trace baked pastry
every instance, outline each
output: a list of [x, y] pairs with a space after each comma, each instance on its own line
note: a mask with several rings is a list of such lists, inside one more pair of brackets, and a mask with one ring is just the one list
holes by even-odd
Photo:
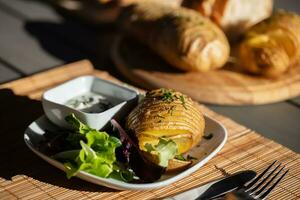
[[239, 45], [238, 50], [238, 56], [239, 66], [251, 73], [271, 77], [275, 77], [287, 71], [289, 67], [296, 63], [300, 57], [300, 52], [299, 48], [300, 44], [300, 17], [296, 14], [284, 11], [277, 11], [272, 16], [249, 29], [246, 33], [244, 38]]
[[198, 71], [202, 72], [222, 67], [226, 62], [229, 56], [230, 48], [226, 37], [222, 31], [212, 22], [195, 11], [184, 8], [175, 8], [151, 2], [145, 2], [141, 3], [133, 4], [122, 10], [119, 19], [119, 24], [123, 31], [137, 39], [149, 47], [171, 65], [179, 69], [186, 71]]

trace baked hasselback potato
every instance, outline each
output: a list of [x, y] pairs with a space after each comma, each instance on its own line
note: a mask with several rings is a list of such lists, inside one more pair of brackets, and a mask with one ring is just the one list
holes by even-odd
[[254, 74], [263, 75], [270, 77], [275, 77], [285, 72], [292, 65], [300, 59], [300, 52], [299, 48], [300, 44], [300, 17], [296, 14], [284, 11], [276, 11], [270, 18], [265, 20], [249, 29], [240, 44], [238, 49], [239, 65], [240, 66], [247, 71]]
[[[205, 123], [203, 114], [201, 112], [194, 102], [187, 96], [173, 90], [161, 89], [157, 89], [147, 93], [145, 97], [129, 115], [126, 122], [126, 129], [137, 139], [140, 150], [148, 153], [148, 158], [157, 164], [165, 167], [169, 164], [168, 161], [172, 159], [176, 155], [180, 155], [188, 151], [197, 144], [199, 143], [202, 138], [204, 131]], [[154, 147], [158, 147], [169, 148], [167, 152], [164, 152], [165, 155], [157, 155], [157, 151], [150, 151]], [[167, 159], [161, 157], [163, 156], [168, 156]], [[168, 152], [171, 148], [172, 153]]]
[[208, 17], [222, 28], [222, 29], [231, 40], [236, 38], [239, 35], [244, 32], [250, 27], [259, 22], [267, 18], [272, 14], [273, 4], [273, 0], [184, 0], [182, 5], [198, 11], [205, 16]]
[[225, 35], [217, 26], [208, 19], [202, 16], [197, 12], [190, 9], [182, 8], [174, 8], [151, 2], [142, 2], [144, 3], [134, 4], [125, 8], [122, 10], [119, 18], [119, 22], [124, 31], [148, 46], [170, 64], [175, 67], [185, 71], [208, 71], [208, 70], [222, 67], [226, 62], [229, 56], [229, 45]]

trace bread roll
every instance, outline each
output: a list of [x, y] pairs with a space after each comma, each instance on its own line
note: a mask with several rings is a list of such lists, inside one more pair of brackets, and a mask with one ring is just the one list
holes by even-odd
[[119, 23], [123, 30], [151, 48], [155, 52], [171, 65], [179, 69], [186, 71], [200, 71], [202, 72], [222, 67], [226, 62], [229, 56], [229, 44], [223, 32], [214, 24], [208, 19], [204, 17], [195, 11], [184, 8], [173, 8], [169, 6], [164, 6], [160, 4], [144, 2], [139, 4], [135, 4], [124, 9], [122, 11], [119, 18]]
[[248, 30], [238, 49], [239, 66], [251, 73], [271, 77], [276, 77], [288, 70], [287, 69], [298, 61], [300, 57], [300, 52], [299, 48], [300, 44], [300, 17], [293, 13], [282, 11], [277, 11], [270, 18], [263, 21]]

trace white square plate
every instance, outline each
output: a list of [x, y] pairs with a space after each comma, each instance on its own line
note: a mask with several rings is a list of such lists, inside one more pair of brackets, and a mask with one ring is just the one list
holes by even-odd
[[[205, 133], [213, 133], [213, 137], [208, 140], [203, 138], [200, 144], [193, 148], [188, 154], [196, 158], [197, 158], [189, 168], [179, 173], [170, 175], [163, 175], [160, 179], [155, 182], [151, 183], [129, 183], [109, 178], [101, 178], [83, 171], [80, 171], [77, 175], [77, 177], [89, 182], [108, 187], [120, 190], [146, 190], [163, 187], [175, 182], [189, 175], [197, 170], [201, 167], [206, 163], [219, 152], [224, 145], [227, 139], [227, 132], [224, 126], [210, 117], [205, 116], [206, 125], [205, 129]], [[38, 150], [38, 145], [40, 141], [44, 139], [45, 130], [54, 131], [59, 129], [49, 121], [45, 116], [41, 116], [40, 118], [33, 122], [28, 127], [25, 132], [24, 137], [25, 142], [30, 149], [36, 154], [49, 163], [58, 168], [64, 171], [65, 170], [63, 164], [57, 161], [46, 155]]]

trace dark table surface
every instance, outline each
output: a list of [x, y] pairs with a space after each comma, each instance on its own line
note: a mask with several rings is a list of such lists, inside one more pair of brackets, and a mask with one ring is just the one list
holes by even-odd
[[[0, 83], [6, 82], [23, 77], [67, 63], [83, 59], [90, 59], [97, 68], [103, 70], [107, 70], [113, 75], [125, 81], [127, 81], [116, 72], [110, 59], [108, 50], [114, 31], [114, 27], [108, 25], [95, 27], [71, 18], [57, 11], [43, 1], [33, 0], [0, 0]], [[212, 110], [230, 117], [236, 121], [289, 148], [299, 153], [300, 151], [300, 97], [286, 101], [273, 104], [258, 106], [224, 106], [208, 105]], [[275, 7], [288, 9], [300, 13], [300, 5], [298, 0], [275, 0]]]

